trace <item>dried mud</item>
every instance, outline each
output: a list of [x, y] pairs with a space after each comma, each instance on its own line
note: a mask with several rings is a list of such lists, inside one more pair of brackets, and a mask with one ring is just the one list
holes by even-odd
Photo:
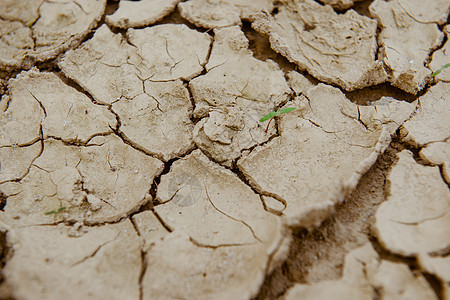
[[[432, 0], [426, 6], [418, 0], [287, 0], [275, 1], [169, 0], [4, 1], [0, 7], [0, 299], [450, 299], [450, 67], [434, 76], [430, 75], [449, 61], [449, 0]], [[291, 107], [296, 110], [276, 116], [270, 124], [258, 121], [269, 112]]]

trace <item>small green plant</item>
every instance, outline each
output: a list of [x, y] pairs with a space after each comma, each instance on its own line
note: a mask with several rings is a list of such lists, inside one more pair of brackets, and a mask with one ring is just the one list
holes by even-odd
[[46, 215], [56, 214], [66, 209], [66, 207], [61, 207], [56, 210], [49, 211], [44, 214]]
[[259, 121], [262, 122], [269, 120], [269, 122], [267, 125], [265, 132], [267, 133], [269, 126], [271, 122], [274, 117], [280, 114], [284, 114], [292, 111], [296, 109], [295, 107], [287, 107], [289, 108], [279, 109], [277, 111], [273, 111], [261, 118]]
[[448, 64], [445, 64], [439, 69], [433, 73], [432, 72], [431, 77], [434, 77], [438, 75], [442, 71], [447, 68], [450, 67], [450, 63], [446, 63]]

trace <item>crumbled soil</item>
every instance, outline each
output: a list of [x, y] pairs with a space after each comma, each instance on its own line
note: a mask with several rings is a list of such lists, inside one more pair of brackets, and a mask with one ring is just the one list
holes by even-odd
[[[48, 1], [4, 0], [0, 6], [0, 299], [311, 299], [450, 299], [450, 68], [431, 74], [450, 61], [449, 26], [450, 1], [434, 0], [424, 6], [421, 0], [260, 0], [256, 1], [194, 0], [88, 0]], [[273, 111], [279, 114], [272, 119], [261, 122], [261, 117]]]

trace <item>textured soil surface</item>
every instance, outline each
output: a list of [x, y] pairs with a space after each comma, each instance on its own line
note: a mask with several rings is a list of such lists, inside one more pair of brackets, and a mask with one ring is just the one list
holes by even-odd
[[[434, 73], [450, 61], [450, 0], [378, 0], [56, 0], [2, 0], [0, 10], [0, 299], [446, 299], [450, 297], [450, 68]], [[261, 123], [264, 114], [287, 108], [296, 109]]]

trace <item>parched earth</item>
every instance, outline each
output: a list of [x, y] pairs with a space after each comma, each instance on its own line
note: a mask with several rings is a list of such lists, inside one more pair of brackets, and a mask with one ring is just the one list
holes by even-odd
[[[434, 73], [450, 61], [450, 0], [374, 0], [139, 0], [2, 0], [0, 10], [0, 299], [450, 299], [450, 68]], [[276, 116], [270, 124], [259, 120], [272, 111], [292, 107], [296, 110]]]

